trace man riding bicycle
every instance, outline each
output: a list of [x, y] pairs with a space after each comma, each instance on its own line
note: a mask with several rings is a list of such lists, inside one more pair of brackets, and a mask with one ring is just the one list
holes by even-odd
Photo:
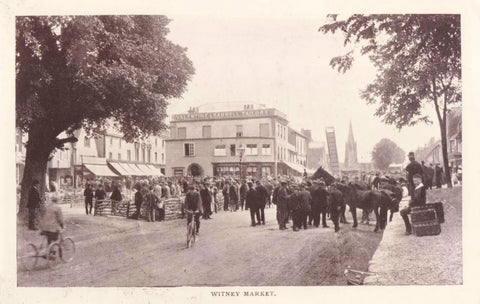
[[45, 212], [43, 216], [40, 221], [41, 235], [45, 235], [47, 238], [48, 245], [54, 241], [58, 240], [59, 234], [61, 229], [65, 228], [62, 211], [58, 205], [57, 207], [57, 198], [53, 197], [50, 203], [46, 204], [45, 208]]
[[203, 212], [202, 203], [200, 195], [195, 189], [193, 185], [189, 185], [188, 187], [188, 191], [185, 197], [184, 210], [189, 211], [191, 212], [187, 212], [187, 226], [192, 220], [192, 215], [194, 215], [194, 218], [196, 226], [196, 234], [199, 234], [200, 222], [200, 217]]

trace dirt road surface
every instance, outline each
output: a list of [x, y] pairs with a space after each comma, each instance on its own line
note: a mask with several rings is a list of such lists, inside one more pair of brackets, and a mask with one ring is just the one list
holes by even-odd
[[[357, 229], [351, 229], [349, 225], [343, 225], [341, 233], [334, 233], [332, 228], [312, 228], [298, 232], [279, 230], [275, 220], [275, 208], [266, 209], [266, 225], [251, 227], [248, 211], [214, 213], [212, 220], [202, 220], [199, 239], [193, 248], [186, 248], [186, 219], [152, 223], [111, 217], [97, 217], [84, 215], [80, 206], [72, 208], [64, 206], [64, 214], [67, 224], [65, 235], [73, 237], [77, 247], [75, 259], [54, 269], [47, 268], [46, 261], [40, 259], [34, 271], [26, 271], [18, 265], [17, 286], [115, 286], [119, 287], [168, 286], [280, 286], [311, 285], [345, 285], [342, 273], [348, 263], [354, 268], [366, 270], [369, 261], [381, 239], [381, 233], [372, 233], [373, 226], [360, 225]], [[17, 235], [18, 252], [22, 252], [28, 242], [38, 243], [41, 239], [37, 232], [27, 231], [23, 228], [18, 228]]]

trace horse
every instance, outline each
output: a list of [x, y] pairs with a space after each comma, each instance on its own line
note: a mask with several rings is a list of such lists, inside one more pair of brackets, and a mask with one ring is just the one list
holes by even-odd
[[386, 227], [387, 217], [387, 213], [389, 209], [393, 208], [392, 200], [390, 196], [386, 191], [359, 190], [358, 187], [351, 183], [343, 187], [347, 197], [347, 204], [349, 205], [352, 216], [354, 222], [352, 227], [355, 228], [358, 226], [356, 211], [357, 208], [374, 211], [376, 218], [376, 224], [373, 232], [379, 232], [377, 231], [382, 230]]
[[392, 193], [390, 194], [392, 200], [393, 200], [397, 207], [393, 206], [390, 210], [390, 216], [389, 221], [391, 222], [393, 218], [394, 213], [399, 211], [398, 210], [398, 206], [400, 202], [403, 198], [403, 190], [401, 186], [397, 184], [398, 185], [392, 185], [394, 184], [388, 182], [387, 182], [380, 183], [380, 187], [379, 185], [380, 190], [387, 190]]
[[321, 167], [323, 166], [320, 166], [313, 175], [312, 178], [312, 180], [318, 179], [322, 178], [325, 182], [326, 185], [329, 186], [336, 181], [334, 176], [333, 176], [328, 172]]

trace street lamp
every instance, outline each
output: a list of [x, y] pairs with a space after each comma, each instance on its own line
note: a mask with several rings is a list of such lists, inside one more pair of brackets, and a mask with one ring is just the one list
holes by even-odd
[[237, 150], [239, 157], [239, 163], [240, 175], [240, 179], [244, 178], [242, 176], [242, 161], [245, 151], [245, 147], [244, 149], [242, 145], [241, 144]]

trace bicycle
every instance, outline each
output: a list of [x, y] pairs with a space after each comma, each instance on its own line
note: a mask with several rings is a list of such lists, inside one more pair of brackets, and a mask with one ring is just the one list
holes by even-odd
[[187, 248], [192, 247], [196, 241], [196, 228], [194, 216], [195, 214], [199, 214], [199, 212], [197, 211], [188, 210], [184, 210], [187, 214], [187, 218], [191, 216], [191, 219], [187, 226]]
[[[347, 280], [347, 285], [363, 285], [363, 282], [367, 276], [371, 276], [374, 275], [378, 280], [378, 276], [377, 273], [360, 271], [358, 270], [354, 270], [349, 266], [348, 265], [346, 270], [345, 268], [344, 275]], [[353, 275], [355, 276], [350, 276]]]
[[26, 248], [18, 258], [25, 269], [29, 271], [35, 268], [36, 265], [39, 258], [45, 259], [49, 268], [55, 268], [61, 261], [65, 263], [72, 261], [75, 254], [75, 242], [70, 238], [63, 238], [63, 230], [59, 232], [58, 239], [48, 245], [47, 237], [45, 234], [43, 240], [38, 247], [34, 243], [29, 243]]

